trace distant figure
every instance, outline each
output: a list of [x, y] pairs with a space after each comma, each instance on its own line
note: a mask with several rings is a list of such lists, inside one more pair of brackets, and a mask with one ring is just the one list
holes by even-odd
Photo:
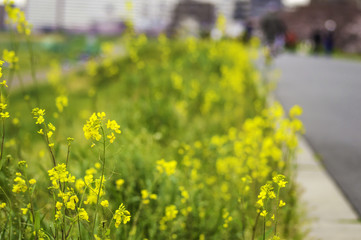
[[325, 36], [324, 45], [325, 53], [329, 55], [331, 55], [333, 53], [334, 47], [334, 32], [332, 31], [327, 31], [326, 35]]
[[273, 43], [271, 47], [271, 52], [273, 56], [276, 56], [282, 52], [285, 44], [285, 38], [284, 34], [278, 34], [275, 38]]
[[324, 25], [326, 30], [326, 32], [324, 41], [324, 45], [325, 53], [329, 55], [330, 55], [333, 53], [334, 47], [334, 32], [336, 28], [336, 22], [330, 19], [326, 21]]
[[316, 54], [320, 53], [322, 49], [322, 35], [320, 30], [319, 29], [315, 29], [317, 30], [314, 30], [311, 37], [312, 37], [313, 45], [313, 52]]
[[294, 51], [296, 48], [297, 43], [297, 39], [296, 35], [292, 32], [288, 31], [287, 33], [286, 31], [285, 38], [285, 47], [289, 50]]
[[243, 36], [242, 35], [242, 40], [244, 43], [248, 43], [251, 38], [252, 38], [253, 30], [253, 26], [251, 21], [248, 21], [246, 24], [245, 30]]

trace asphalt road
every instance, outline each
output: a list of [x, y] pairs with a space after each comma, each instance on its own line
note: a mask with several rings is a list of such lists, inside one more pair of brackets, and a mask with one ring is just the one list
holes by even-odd
[[[302, 106], [304, 111], [301, 119], [304, 123], [306, 130], [305, 136], [308, 141], [314, 150], [319, 156], [326, 169], [345, 195], [361, 218], [361, 62], [356, 62], [317, 56], [316, 57], [289, 55], [285, 54], [276, 58], [274, 65], [283, 72], [276, 91], [276, 95], [287, 111], [295, 104]], [[327, 198], [324, 203], [327, 204]]]

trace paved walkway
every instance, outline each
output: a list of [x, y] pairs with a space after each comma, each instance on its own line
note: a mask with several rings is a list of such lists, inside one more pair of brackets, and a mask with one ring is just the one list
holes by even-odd
[[305, 227], [310, 230], [309, 235], [305, 238], [308, 240], [357, 240], [361, 239], [361, 223], [357, 219], [357, 215], [333, 181], [328, 175], [322, 166], [317, 160], [307, 142], [302, 137], [300, 140], [300, 151], [297, 158], [298, 171], [297, 172], [297, 180], [302, 192], [301, 202], [305, 205], [307, 217], [311, 222], [307, 222]]
[[361, 215], [361, 63], [351, 61], [321, 57], [313, 57], [289, 55], [285, 54], [277, 58], [275, 62], [276, 67], [282, 70], [282, 76], [275, 94], [287, 110], [294, 104], [298, 104], [303, 107], [304, 113], [301, 119], [305, 123], [306, 132], [305, 136], [314, 151], [320, 158], [322, 163], [327, 171], [337, 184], [350, 202], [360, 217]]

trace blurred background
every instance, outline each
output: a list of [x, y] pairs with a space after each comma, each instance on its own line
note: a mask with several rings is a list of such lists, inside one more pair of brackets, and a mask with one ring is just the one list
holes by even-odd
[[[240, 37], [246, 41], [252, 36], [262, 37], [264, 43], [272, 46], [277, 51], [284, 46], [291, 50], [322, 52], [330, 53], [335, 50], [347, 53], [361, 53], [361, 0], [207, 0], [136, 0], [130, 1], [106, 0], [102, 1], [88, 0], [18, 0], [13, 3], [25, 11], [28, 20], [33, 26], [34, 31], [38, 33], [48, 33], [56, 31], [79, 34], [84, 33], [88, 34], [119, 35], [125, 30], [125, 22], [131, 21], [136, 32], [157, 35], [161, 32], [165, 32], [169, 35], [186, 35], [220, 37], [221, 33], [215, 28], [217, 17], [221, 15], [225, 18], [226, 25], [225, 34], [230, 37]], [[6, 27], [4, 23], [5, 19], [3, 6], [0, 6], [0, 29], [4, 30]]]

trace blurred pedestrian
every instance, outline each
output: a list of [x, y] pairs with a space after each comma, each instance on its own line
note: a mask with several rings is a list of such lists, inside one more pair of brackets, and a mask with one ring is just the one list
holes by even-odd
[[245, 28], [245, 30], [242, 37], [242, 41], [247, 44], [252, 37], [253, 31], [253, 25], [251, 21], [247, 21]]
[[315, 29], [312, 33], [312, 36], [311, 36], [313, 44], [313, 53], [317, 54], [321, 53], [322, 49], [322, 34], [320, 30], [319, 29]]
[[326, 31], [325, 35], [324, 44], [325, 53], [329, 55], [330, 55], [333, 53], [334, 47], [334, 32], [336, 28], [336, 22], [330, 19], [325, 22], [325, 27]]
[[287, 31], [285, 35], [285, 46], [288, 50], [295, 51], [297, 43], [297, 39], [296, 35], [292, 32], [291, 31]]

